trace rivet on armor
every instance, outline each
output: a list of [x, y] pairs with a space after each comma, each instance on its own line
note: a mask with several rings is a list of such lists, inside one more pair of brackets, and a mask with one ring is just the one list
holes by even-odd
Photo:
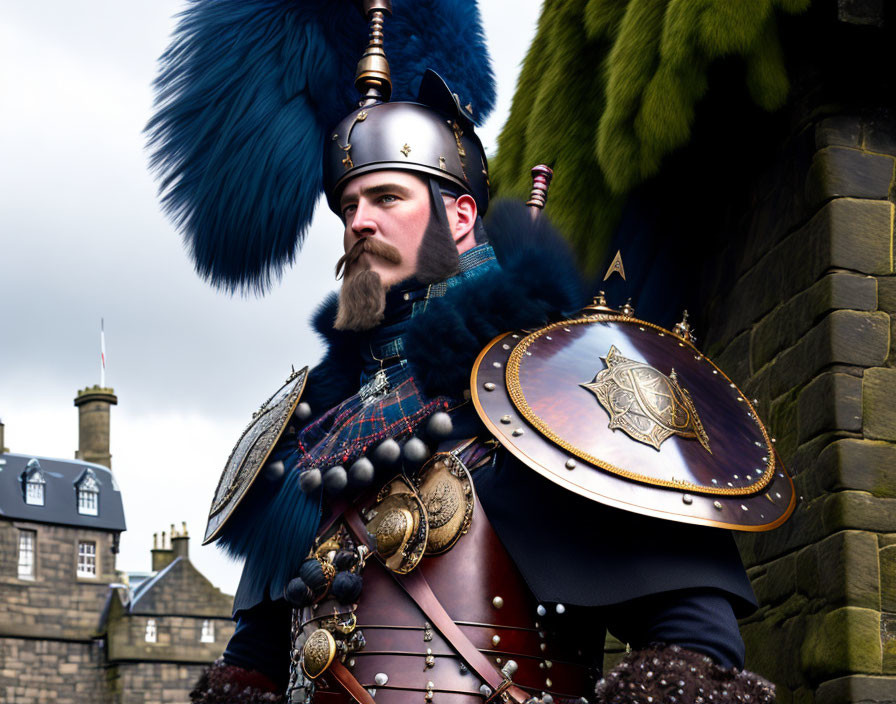
[[447, 438], [452, 433], [453, 427], [453, 423], [449, 414], [443, 411], [440, 411], [433, 414], [429, 419], [427, 423], [427, 432], [432, 438], [439, 439]]
[[502, 658], [498, 657], [495, 661], [498, 666], [499, 664], [499, 666], [503, 664], [503, 662]]
[[546, 667], [546, 663], [544, 662], [540, 662], [538, 666], [540, 670], [541, 669], [545, 669]]
[[283, 462], [279, 460], [265, 464], [264, 474], [265, 478], [271, 481], [275, 481], [281, 478], [285, 471], [285, 466]]
[[574, 469], [577, 465], [577, 461], [571, 458], [565, 462], [565, 467], [570, 470]]
[[493, 362], [492, 366], [496, 368], [501, 368], [501, 363], [496, 361], [497, 362]]
[[300, 402], [296, 408], [294, 414], [297, 419], [301, 421], [307, 420], [311, 415], [312, 413], [310, 405], [306, 402]]
[[741, 507], [741, 508], [743, 511], [747, 511], [750, 510], [746, 506], [742, 504]]
[[480, 693], [481, 694], [486, 697], [487, 697], [491, 696], [492, 692], [492, 690], [488, 685], [484, 684], [483, 683], [479, 689]]
[[720, 510], [722, 509], [722, 505], [719, 501], [715, 501], [713, 504], [716, 509]]
[[512, 419], [513, 418], [509, 415], [505, 415], [501, 417], [500, 422], [503, 424], [510, 424]]
[[376, 688], [367, 688], [367, 690], [366, 690], [371, 697], [375, 698], [377, 690]]
[[426, 685], [426, 689], [430, 689], [430, 690], [434, 689], [435, 686], [433, 681], [428, 681]]
[[382, 686], [386, 685], [389, 679], [386, 673], [381, 672], [375, 674], [374, 680], [377, 685]]
[[357, 661], [353, 658], [348, 661], [348, 666], [349, 668], [353, 668], [355, 666], [356, 662]]
[[555, 609], [556, 613], [560, 615], [564, 614], [566, 609], [564, 605], [560, 603], [558, 603], [555, 607]]
[[523, 435], [524, 431], [523, 429], [518, 427], [518, 428], [513, 429], [512, 434], [512, 436], [517, 437]]
[[546, 667], [546, 668], [550, 669], [551, 668], [553, 664], [552, 661], [548, 660], [545, 660], [544, 663]]
[[352, 484], [359, 486], [365, 486], [371, 483], [374, 477], [374, 468], [372, 462], [366, 457], [361, 457], [351, 466], [348, 473], [348, 477]]
[[423, 638], [424, 642], [430, 642], [433, 638], [433, 634], [431, 626], [428, 622], [425, 622], [424, 625]]
[[425, 701], [430, 702], [433, 700], [434, 694], [433, 696], [433, 691], [429, 690], [428, 690], [424, 693], [424, 697]]
[[546, 615], [547, 611], [545, 607], [543, 605], [539, 604], [537, 607], [536, 611], [537, 615], [542, 617]]
[[491, 641], [493, 646], [497, 647], [499, 645], [500, 641], [500, 636], [496, 635], [493, 635]]
[[[543, 704], [553, 704], [553, 697], [549, 694], [544, 694], [542, 697]], [[547, 687], [552, 687], [552, 681], [548, 678], [545, 683]]]
[[469, 673], [469, 671], [465, 663], [461, 662], [459, 666], [459, 672], [461, 675], [465, 675]]
[[693, 502], [693, 497], [689, 494], [683, 494], [682, 499], [683, 503], [687, 505], [691, 505]]
[[306, 493], [310, 493], [318, 489], [321, 484], [321, 473], [319, 469], [311, 469], [301, 473], [299, 481], [301, 490]]
[[385, 440], [377, 446], [373, 453], [373, 459], [377, 464], [390, 465], [398, 461], [401, 453], [401, 449], [397, 442], [390, 438]]
[[426, 655], [430, 656], [433, 655], [433, 652], [431, 648], [427, 648], [426, 651]]
[[403, 300], [407, 301], [410, 300], [410, 295], [409, 293], [405, 293], [404, 295], [403, 293]]
[[511, 348], [509, 344], [504, 343], [503, 345], [502, 343], [502, 348], [505, 350], [510, 350]]
[[502, 675], [508, 679], [512, 678], [518, 669], [518, 665], [516, 661], [509, 659], [503, 667], [501, 671]]
[[547, 647], [546, 644], [542, 642], [539, 646], [540, 650], [543, 652], [545, 651]]
[[503, 608], [504, 602], [503, 598], [499, 596], [495, 596], [492, 600], [492, 605], [497, 609]]
[[548, 335], [544, 338], [548, 341], [552, 341], [553, 338], [550, 336]]
[[410, 437], [404, 445], [402, 452], [405, 459], [410, 462], [416, 464], [421, 464], [429, 457], [429, 451], [424, 442], [420, 438], [414, 437]]
[[425, 668], [428, 669], [434, 667], [435, 663], [435, 661], [434, 656], [430, 655], [428, 655], [425, 659]]
[[495, 383], [490, 382], [486, 382], [484, 385], [485, 390], [488, 391], [494, 391], [496, 387]]
[[323, 483], [326, 490], [331, 493], [339, 493], [344, 489], [347, 483], [347, 474], [345, 469], [339, 464], [328, 469], [323, 476]]

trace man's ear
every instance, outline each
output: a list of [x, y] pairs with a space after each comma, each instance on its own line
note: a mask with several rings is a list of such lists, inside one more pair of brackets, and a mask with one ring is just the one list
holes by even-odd
[[453, 237], [455, 242], [460, 242], [473, 232], [478, 212], [476, 203], [472, 196], [468, 194], [463, 194], [458, 197], [455, 202], [456, 215], [457, 217], [454, 227]]

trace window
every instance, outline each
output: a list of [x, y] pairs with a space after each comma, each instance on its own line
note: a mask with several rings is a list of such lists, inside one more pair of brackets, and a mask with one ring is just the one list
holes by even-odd
[[203, 621], [201, 632], [200, 642], [205, 643], [213, 643], [215, 639], [214, 634], [214, 623], [207, 619]]
[[25, 499], [26, 504], [40, 506], [45, 505], [45, 488], [46, 482], [37, 459], [30, 459], [22, 476], [24, 481]]
[[96, 556], [96, 543], [91, 541], [79, 541], [78, 546], [77, 577], [96, 577], [97, 573]]
[[19, 537], [18, 576], [21, 579], [34, 579], [35, 571], [35, 561], [36, 531], [28, 530], [19, 530]]
[[89, 515], [94, 516], [98, 515], [98, 506], [99, 484], [92, 469], [87, 467], [75, 483], [77, 497], [78, 513], [84, 515]]
[[145, 641], [149, 643], [153, 643], [157, 642], [157, 632], [156, 621], [153, 619], [148, 619], [146, 623], [145, 637]]

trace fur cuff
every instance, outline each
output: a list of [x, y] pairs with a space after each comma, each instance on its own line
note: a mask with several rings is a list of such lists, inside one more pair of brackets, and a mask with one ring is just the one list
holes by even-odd
[[645, 649], [630, 653], [598, 683], [596, 690], [597, 704], [685, 704], [713, 704], [719, 702], [742, 702], [752, 704], [775, 704], [775, 690], [773, 684], [754, 673], [744, 670], [722, 668], [707, 656], [674, 645], [654, 644]]
[[274, 683], [261, 673], [226, 664], [221, 658], [204, 671], [190, 694], [191, 701], [195, 704], [282, 704], [286, 701], [283, 696], [276, 693]]

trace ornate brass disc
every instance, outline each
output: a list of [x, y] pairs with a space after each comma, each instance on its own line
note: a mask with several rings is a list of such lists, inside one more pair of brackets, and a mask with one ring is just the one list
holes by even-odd
[[428, 522], [425, 508], [419, 495], [403, 476], [398, 476], [383, 487], [378, 493], [375, 504], [363, 513], [368, 532], [375, 537], [378, 555], [389, 569], [402, 574], [412, 571], [423, 557], [428, 537]]
[[303, 647], [302, 667], [305, 674], [311, 679], [315, 679], [325, 672], [332, 662], [336, 653], [336, 644], [332, 635], [325, 629], [318, 629], [309, 636]]
[[472, 483], [466, 468], [456, 456], [448, 453], [440, 453], [433, 456], [418, 473], [417, 486], [427, 512], [429, 524], [429, 533], [426, 548], [426, 555], [435, 555], [443, 553], [450, 549], [469, 528], [472, 518], [474, 503]]

